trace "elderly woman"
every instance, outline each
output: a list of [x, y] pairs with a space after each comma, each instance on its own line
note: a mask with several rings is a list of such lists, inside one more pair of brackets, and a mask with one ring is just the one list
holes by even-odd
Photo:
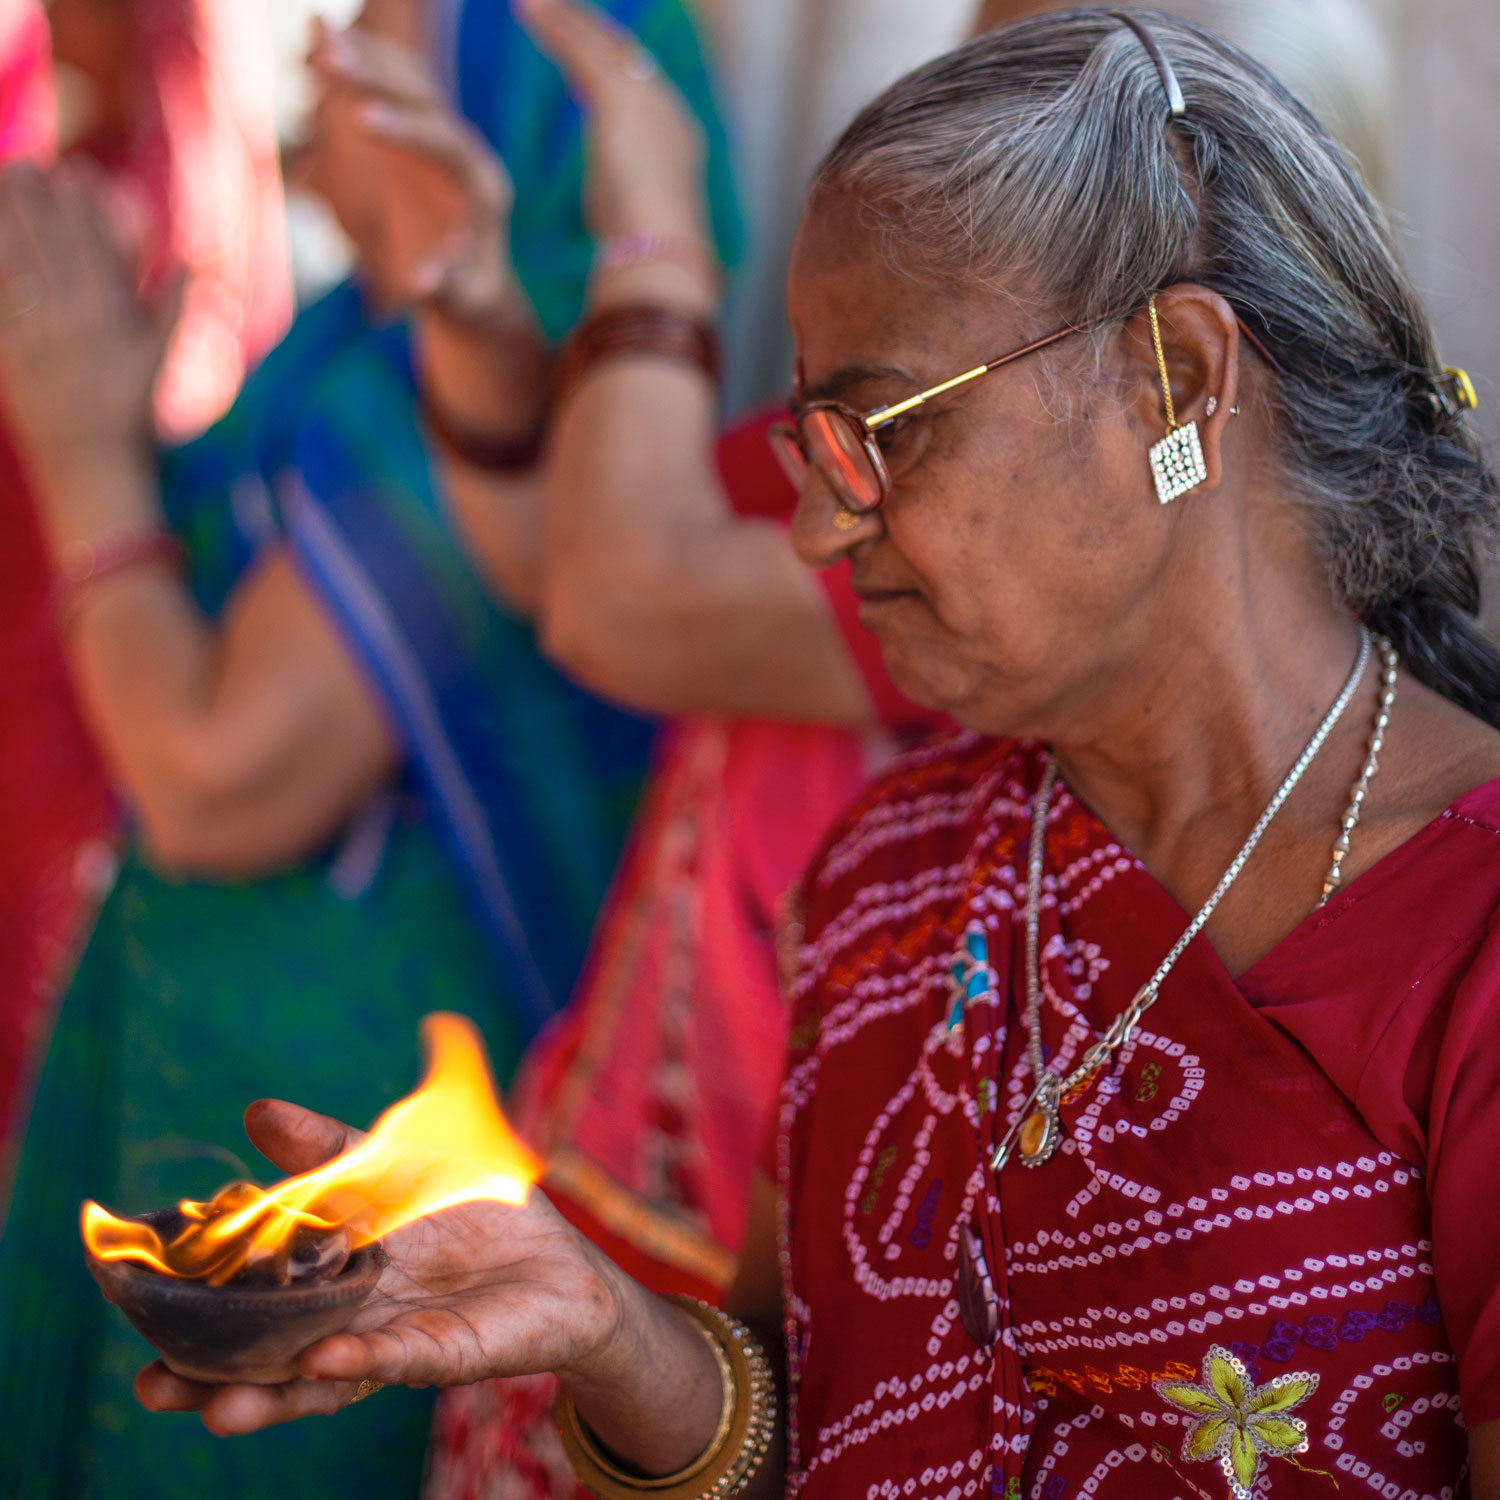
[[[845, 555], [897, 682], [968, 729], [907, 758], [861, 799], [806, 875], [792, 991], [798, 1011], [774, 1157], [781, 1216], [774, 1230], [761, 1193], [734, 1305], [760, 1333], [782, 1324], [786, 1382], [778, 1404], [759, 1335], [724, 1314], [648, 1296], [534, 1198], [524, 1210], [467, 1207], [391, 1241], [388, 1286], [352, 1329], [305, 1352], [297, 1383], [207, 1391], [152, 1368], [137, 1385], [148, 1406], [191, 1409], [226, 1434], [340, 1406], [386, 1382], [448, 1382], [549, 1368], [562, 1376], [561, 1420], [576, 1470], [595, 1493], [850, 1495], [1500, 1495], [1500, 1236], [1489, 1178], [1500, 1086], [1493, 915], [1500, 904], [1500, 662], [1474, 627], [1476, 554], [1495, 524], [1498, 492], [1461, 425], [1468, 383], [1438, 365], [1427, 323], [1367, 194], [1308, 114], [1264, 71], [1211, 36], [1159, 15], [1086, 10], [1035, 19], [983, 38], [901, 81], [852, 125], [816, 179], [789, 283], [803, 403], [787, 456], [808, 466], [795, 532], [809, 562]], [[284, 1104], [251, 1111], [251, 1134], [286, 1169], [304, 1168], [347, 1143], [342, 1126]]]

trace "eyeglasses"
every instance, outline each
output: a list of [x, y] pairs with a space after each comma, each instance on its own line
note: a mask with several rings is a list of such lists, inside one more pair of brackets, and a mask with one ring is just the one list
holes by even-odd
[[839, 401], [819, 400], [797, 405], [793, 421], [774, 422], [768, 430], [768, 439], [791, 483], [800, 490], [810, 469], [818, 472], [847, 512], [857, 516], [875, 511], [891, 494], [891, 478], [877, 435], [881, 429], [935, 397], [965, 385], [1012, 362], [1110, 319], [1114, 313], [1084, 325], [1070, 326], [965, 371], [901, 401], [861, 412]]
[[[891, 494], [891, 477], [877, 435], [880, 429], [939, 395], [946, 393], [1077, 333], [1089, 331], [1122, 316], [1129, 309], [1118, 309], [1082, 324], [1067, 327], [968, 370], [901, 401], [861, 412], [843, 403], [827, 399], [797, 404], [792, 420], [772, 423], [766, 435], [792, 485], [800, 490], [810, 469], [815, 470], [831, 489], [843, 508], [836, 519], [852, 526], [854, 518], [877, 510]], [[1275, 371], [1282, 372], [1282, 366], [1237, 312], [1235, 321], [1248, 342]]]

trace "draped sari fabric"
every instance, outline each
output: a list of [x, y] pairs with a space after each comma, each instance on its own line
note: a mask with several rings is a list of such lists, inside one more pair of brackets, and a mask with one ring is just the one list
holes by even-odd
[[[1450, 1497], [1466, 1493], [1464, 1425], [1500, 1416], [1500, 1237], [1491, 1187], [1500, 1069], [1500, 954], [1490, 933], [1500, 898], [1500, 783], [1480, 787], [1350, 885], [1235, 982], [1201, 936], [1188, 947], [1134, 1036], [1096, 1087], [1064, 1106], [1065, 1144], [1044, 1166], [991, 1169], [988, 1158], [1026, 1099], [1024, 911], [1030, 810], [1043, 763], [1037, 748], [962, 736], [909, 755], [864, 798], [826, 844], [808, 876], [778, 1153], [790, 1371], [791, 1491], [804, 1496], [1005, 1497]], [[1125, 1006], [1187, 924], [1187, 914], [1062, 786], [1049, 819], [1041, 918], [1043, 1053], [1062, 1073]]]
[[[830, 820], [890, 752], [886, 735], [842, 729], [695, 719], [673, 727], [573, 1006], [528, 1058], [514, 1119], [548, 1163], [543, 1186], [556, 1207], [628, 1272], [653, 1289], [719, 1301], [732, 1277], [745, 1225], [748, 1183], [774, 1103], [784, 1052], [786, 1013], [778, 991], [774, 934], [781, 898]], [[445, 1392], [438, 1407], [426, 1500], [570, 1500], [579, 1494], [552, 1423], [553, 1378], [493, 1381]]]
[[[394, 1390], [327, 1423], [299, 1423], [225, 1443], [192, 1419], [144, 1413], [129, 1386], [151, 1351], [101, 1298], [82, 1268], [76, 1214], [85, 1195], [124, 1213], [211, 1193], [232, 1177], [274, 1175], [241, 1159], [243, 1105], [274, 1092], [362, 1125], [416, 1082], [416, 1021], [432, 1008], [463, 1010], [480, 1023], [502, 1082], [535, 1029], [568, 998], [633, 812], [654, 731], [647, 722], [592, 699], [543, 660], [529, 626], [496, 605], [468, 566], [432, 476], [405, 329], [376, 323], [356, 286], [341, 287], [303, 312], [219, 424], [162, 459], [163, 508], [190, 553], [189, 582], [200, 606], [215, 618], [268, 548], [286, 548], [366, 676], [405, 755], [401, 772], [325, 851], [289, 872], [234, 884], [172, 879], [131, 853], [102, 912], [63, 1008], [37, 1093], [0, 1256], [0, 1473], [7, 1494], [45, 1500], [278, 1494], [404, 1500], [420, 1483], [432, 1393]], [[579, 311], [588, 256], [579, 197], [545, 199], [560, 174], [581, 181], [581, 119], [557, 72], [533, 49], [501, 0], [465, 6], [448, 38], [460, 52], [479, 123], [508, 162], [520, 206], [541, 195], [550, 213], [517, 212], [512, 238], [527, 287], [554, 333]], [[710, 100], [687, 17], [676, 3], [652, 7], [664, 63], [705, 110]], [[716, 196], [729, 202], [722, 154], [714, 155]]]
[[[74, 701], [54, 626], [44, 544], [26, 471], [7, 432], [0, 426], [0, 610], [0, 830], [0, 1204], [8, 1188], [10, 1138], [26, 1071], [49, 1020], [48, 1006], [77, 937], [84, 897], [79, 876], [89, 850], [111, 824], [110, 798], [102, 772]], [[45, 14], [32, 0], [6, 0], [0, 7], [0, 162], [50, 160], [55, 142], [50, 41]]]
[[[173, 273], [187, 274], [184, 306], [157, 396], [163, 435], [185, 437], [225, 410], [246, 371], [283, 334], [291, 313], [281, 196], [263, 15], [235, 0], [150, 0], [133, 8], [140, 55], [128, 68], [134, 117], [131, 137], [97, 162], [121, 229], [136, 241], [148, 293], [156, 294]], [[0, 511], [7, 543], [0, 555], [0, 678], [6, 689], [0, 716], [0, 1135], [8, 1135], [26, 1074], [50, 1023], [50, 1003], [76, 954], [76, 942], [110, 868], [116, 810], [78, 710], [54, 629], [50, 573], [27, 474], [8, 437], [0, 436]], [[0, 15], [0, 160], [49, 161], [55, 144], [50, 35], [43, 9], [27, 0], [5, 0]]]

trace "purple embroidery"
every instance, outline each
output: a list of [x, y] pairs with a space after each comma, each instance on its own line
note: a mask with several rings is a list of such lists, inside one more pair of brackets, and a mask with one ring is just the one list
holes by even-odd
[[943, 1184], [941, 1179], [934, 1179], [917, 1211], [916, 1219], [909, 1237], [909, 1242], [915, 1249], [924, 1250], [930, 1245], [937, 1203], [942, 1191]]
[[[1387, 1300], [1378, 1313], [1356, 1308], [1346, 1310], [1341, 1322], [1328, 1315], [1310, 1316], [1300, 1325], [1284, 1320], [1274, 1321], [1259, 1351], [1266, 1359], [1279, 1363], [1291, 1361], [1298, 1341], [1315, 1350], [1330, 1351], [1341, 1342], [1360, 1342], [1371, 1329], [1399, 1332], [1413, 1319], [1429, 1325], [1440, 1322], [1441, 1315], [1435, 1292], [1431, 1293], [1418, 1308], [1397, 1300]], [[1257, 1351], [1250, 1345], [1232, 1345], [1230, 1349], [1248, 1364]]]

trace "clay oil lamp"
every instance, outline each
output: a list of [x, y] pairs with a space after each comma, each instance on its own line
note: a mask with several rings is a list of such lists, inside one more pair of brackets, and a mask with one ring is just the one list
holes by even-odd
[[541, 1174], [540, 1164], [510, 1129], [499, 1106], [481, 1042], [472, 1023], [456, 1015], [436, 1014], [421, 1023], [429, 1061], [421, 1087], [385, 1112], [365, 1138], [325, 1165], [264, 1190], [248, 1183], [231, 1184], [212, 1199], [120, 1219], [91, 1201], [83, 1206], [82, 1230], [88, 1267], [108, 1300], [116, 1304], [177, 1374], [204, 1382], [278, 1383], [295, 1377], [297, 1356], [313, 1343], [347, 1327], [374, 1290], [385, 1261], [381, 1239], [421, 1217], [481, 1198], [521, 1206]]

